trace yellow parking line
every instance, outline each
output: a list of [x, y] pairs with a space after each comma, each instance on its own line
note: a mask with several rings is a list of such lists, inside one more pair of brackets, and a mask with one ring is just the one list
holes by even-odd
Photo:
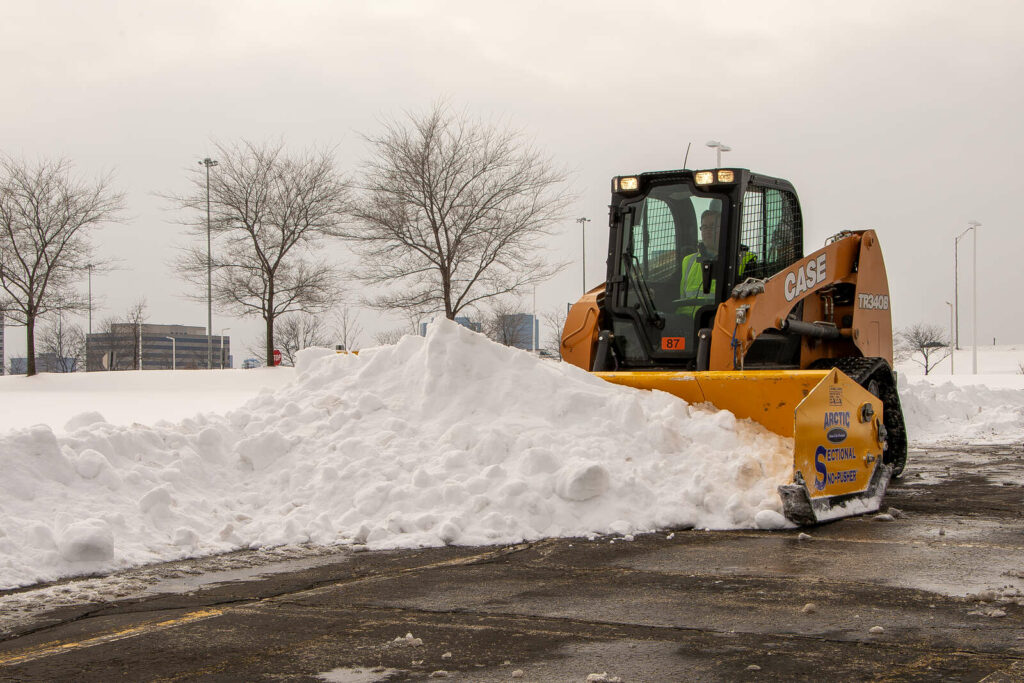
[[0, 665], [10, 666], [54, 655], [152, 633], [221, 615], [224, 610], [212, 608], [210, 609], [198, 610], [173, 619], [151, 622], [78, 641], [48, 643], [8, 654], [0, 654]]

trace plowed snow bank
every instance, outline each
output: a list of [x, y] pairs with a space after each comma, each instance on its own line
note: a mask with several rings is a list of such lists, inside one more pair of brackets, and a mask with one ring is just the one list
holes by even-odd
[[94, 412], [76, 416], [59, 435], [45, 425], [0, 434], [0, 589], [69, 575], [247, 547], [299, 543], [358, 543], [380, 548], [446, 544], [492, 544], [555, 536], [619, 533], [687, 526], [715, 528], [772, 527], [783, 524], [776, 487], [788, 479], [790, 442], [729, 413], [690, 406], [671, 396], [614, 386], [566, 364], [545, 362], [447, 322], [433, 326], [426, 338], [407, 337], [394, 346], [366, 350], [358, 356], [315, 350], [303, 352], [295, 381], [276, 391], [266, 392], [225, 416], [205, 415], [173, 424], [114, 426]]

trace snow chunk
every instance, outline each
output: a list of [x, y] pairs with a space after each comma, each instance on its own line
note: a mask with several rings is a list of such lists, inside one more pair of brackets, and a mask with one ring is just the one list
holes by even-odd
[[558, 496], [567, 501], [585, 501], [603, 494], [607, 491], [610, 485], [610, 476], [608, 470], [600, 464], [591, 462], [575, 462], [565, 468], [557, 475], [556, 492]]
[[77, 414], [65, 423], [64, 427], [64, 431], [68, 432], [72, 432], [82, 428], [91, 426], [97, 424], [105, 424], [106, 420], [101, 413], [94, 411], [90, 411]]
[[790, 522], [780, 513], [774, 510], [765, 509], [758, 512], [754, 515], [755, 528], [768, 530], [775, 529], [792, 528], [794, 525]]
[[169, 489], [165, 486], [161, 486], [146, 493], [139, 501], [139, 509], [143, 513], [165, 514], [174, 501]]
[[600, 673], [592, 673], [587, 676], [586, 681], [589, 683], [622, 683], [622, 679], [620, 677], [611, 675], [606, 672]]
[[241, 462], [254, 470], [264, 470], [288, 452], [293, 443], [279, 431], [272, 430], [240, 441], [234, 449]]
[[109, 526], [105, 521], [93, 518], [82, 521], [73, 523], [59, 536], [58, 547], [60, 556], [68, 562], [92, 562], [109, 561], [114, 557], [114, 540], [112, 532]]
[[101, 453], [95, 450], [87, 448], [80, 453], [75, 461], [75, 468], [78, 474], [84, 479], [94, 479], [102, 472], [110, 469], [111, 465], [107, 458]]

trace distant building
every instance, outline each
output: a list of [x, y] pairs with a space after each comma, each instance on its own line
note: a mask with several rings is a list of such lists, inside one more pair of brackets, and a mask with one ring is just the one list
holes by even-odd
[[[472, 321], [467, 317], [459, 316], [455, 318], [455, 322], [460, 325], [475, 332], [482, 332], [482, 323]], [[426, 322], [420, 322], [420, 336], [426, 336], [426, 332], [429, 322], [433, 322], [433, 320]]]
[[253, 369], [261, 366], [262, 364], [260, 360], [256, 358], [245, 358], [242, 363], [242, 369]]
[[[78, 359], [66, 357], [59, 357], [53, 353], [38, 353], [36, 357], [36, 373], [61, 373], [76, 372], [79, 368]], [[11, 357], [10, 362], [10, 374], [15, 375], [27, 374], [27, 357]]]
[[[107, 332], [87, 334], [87, 358], [86, 367], [88, 371], [129, 370], [138, 368], [141, 349], [141, 369], [207, 369], [208, 340], [205, 327], [169, 325], [118, 323], [112, 325]], [[230, 336], [214, 335], [212, 339], [212, 368], [231, 368]]]
[[539, 323], [534, 315], [525, 313], [499, 315], [497, 323], [498, 333], [501, 338], [496, 340], [506, 345], [525, 350], [534, 350], [535, 340], [539, 340]]

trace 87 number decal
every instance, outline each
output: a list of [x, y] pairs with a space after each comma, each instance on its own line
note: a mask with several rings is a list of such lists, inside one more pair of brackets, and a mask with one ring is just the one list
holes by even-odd
[[661, 350], [674, 351], [685, 350], [685, 337], [662, 337], [661, 342]]

